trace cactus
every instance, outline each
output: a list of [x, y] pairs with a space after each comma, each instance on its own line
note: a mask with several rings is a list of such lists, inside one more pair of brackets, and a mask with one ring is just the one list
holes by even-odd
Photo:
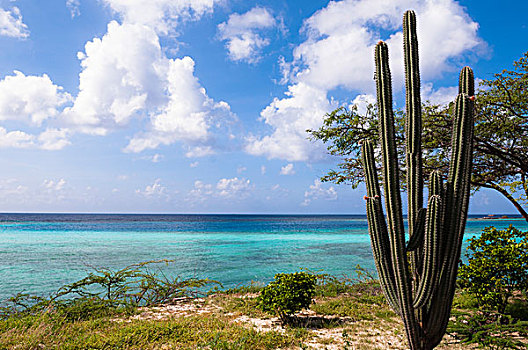
[[413, 11], [406, 11], [403, 22], [405, 75], [406, 79], [406, 156], [408, 204], [408, 226], [409, 240], [406, 245], [400, 186], [399, 169], [395, 136], [391, 84], [387, 46], [383, 41], [377, 44], [375, 50], [376, 78], [380, 140], [382, 156], [383, 186], [387, 218], [384, 217], [372, 142], [367, 140], [362, 143], [362, 158], [366, 180], [367, 194], [366, 199], [369, 230], [376, 266], [384, 293], [390, 305], [403, 318], [410, 349], [432, 349], [439, 344], [446, 330], [454, 294], [456, 275], [467, 214], [469, 198], [469, 181], [471, 172], [474, 101], [474, 78], [470, 68], [465, 67], [460, 74], [459, 92], [455, 105], [449, 174], [445, 184], [440, 173], [435, 171], [430, 174], [427, 207], [423, 209], [423, 178], [421, 146], [421, 116], [420, 83], [416, 18]]

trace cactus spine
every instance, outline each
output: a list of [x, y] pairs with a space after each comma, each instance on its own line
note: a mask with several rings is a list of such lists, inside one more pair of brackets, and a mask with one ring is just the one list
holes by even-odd
[[375, 51], [376, 77], [380, 141], [382, 154], [383, 186], [387, 216], [386, 220], [383, 212], [374, 155], [374, 147], [371, 141], [365, 140], [362, 145], [362, 159], [366, 178], [367, 194], [367, 214], [371, 241], [377, 268], [383, 290], [390, 305], [403, 318], [410, 349], [432, 349], [441, 341], [447, 326], [454, 293], [456, 275], [467, 214], [472, 155], [474, 77], [471, 69], [466, 67], [460, 72], [459, 91], [455, 106], [449, 174], [445, 185], [439, 172], [432, 172], [429, 181], [429, 194], [427, 208], [423, 208], [423, 179], [421, 141], [421, 110], [417, 31], [414, 11], [406, 11], [403, 21], [405, 74], [406, 78], [406, 162], [407, 172], [409, 241], [406, 246], [399, 178], [399, 171], [392, 105], [392, 93], [387, 44], [378, 42]]

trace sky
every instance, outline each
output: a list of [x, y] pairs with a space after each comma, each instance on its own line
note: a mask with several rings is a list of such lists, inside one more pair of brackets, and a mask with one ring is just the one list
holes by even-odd
[[[381, 39], [389, 44], [396, 105], [403, 106], [403, 75], [401, 17], [406, 9], [414, 9], [417, 14], [423, 99], [445, 104], [455, 97], [459, 69], [467, 64], [473, 68], [477, 79], [491, 79], [493, 74], [509, 68], [528, 48], [528, 2], [521, 0], [347, 0], [335, 1], [301, 0], [282, 1], [272, 0], [0, 0], [0, 212], [194, 213], [365, 214], [364, 189], [319, 182], [320, 178], [340, 160], [327, 156], [324, 145], [309, 140], [306, 130], [320, 127], [325, 114], [338, 107], [374, 101], [373, 46]], [[495, 192], [482, 190], [473, 195], [470, 213], [516, 213], [509, 203]]]

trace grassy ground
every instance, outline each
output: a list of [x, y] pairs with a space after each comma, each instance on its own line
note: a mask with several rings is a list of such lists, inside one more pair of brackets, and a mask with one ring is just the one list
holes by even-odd
[[[407, 349], [402, 322], [388, 307], [378, 285], [373, 280], [351, 285], [348, 280], [330, 279], [318, 287], [317, 296], [310, 309], [299, 313], [293, 325], [283, 329], [278, 319], [259, 310], [255, 298], [258, 294], [259, 286], [252, 286], [219, 292], [200, 298], [182, 297], [173, 302], [149, 307], [124, 307], [99, 301], [95, 298], [83, 298], [76, 301], [32, 309], [22, 313], [5, 313], [0, 322], [0, 349], [329, 349]], [[514, 301], [504, 319], [498, 319], [492, 314], [480, 312], [470, 297], [460, 294], [456, 299], [449, 331], [439, 349], [468, 349], [480, 347], [498, 349], [526, 349], [526, 331], [528, 327], [528, 303], [521, 296]], [[459, 338], [466, 342], [461, 344]]]

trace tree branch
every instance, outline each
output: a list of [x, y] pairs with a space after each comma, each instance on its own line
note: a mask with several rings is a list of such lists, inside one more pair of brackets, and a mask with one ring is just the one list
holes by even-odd
[[528, 214], [522, 207], [514, 197], [504, 189], [501, 187], [493, 183], [480, 183], [472, 182], [474, 185], [487, 188], [493, 189], [497, 191], [507, 198], [514, 206], [517, 210], [528, 223]]

